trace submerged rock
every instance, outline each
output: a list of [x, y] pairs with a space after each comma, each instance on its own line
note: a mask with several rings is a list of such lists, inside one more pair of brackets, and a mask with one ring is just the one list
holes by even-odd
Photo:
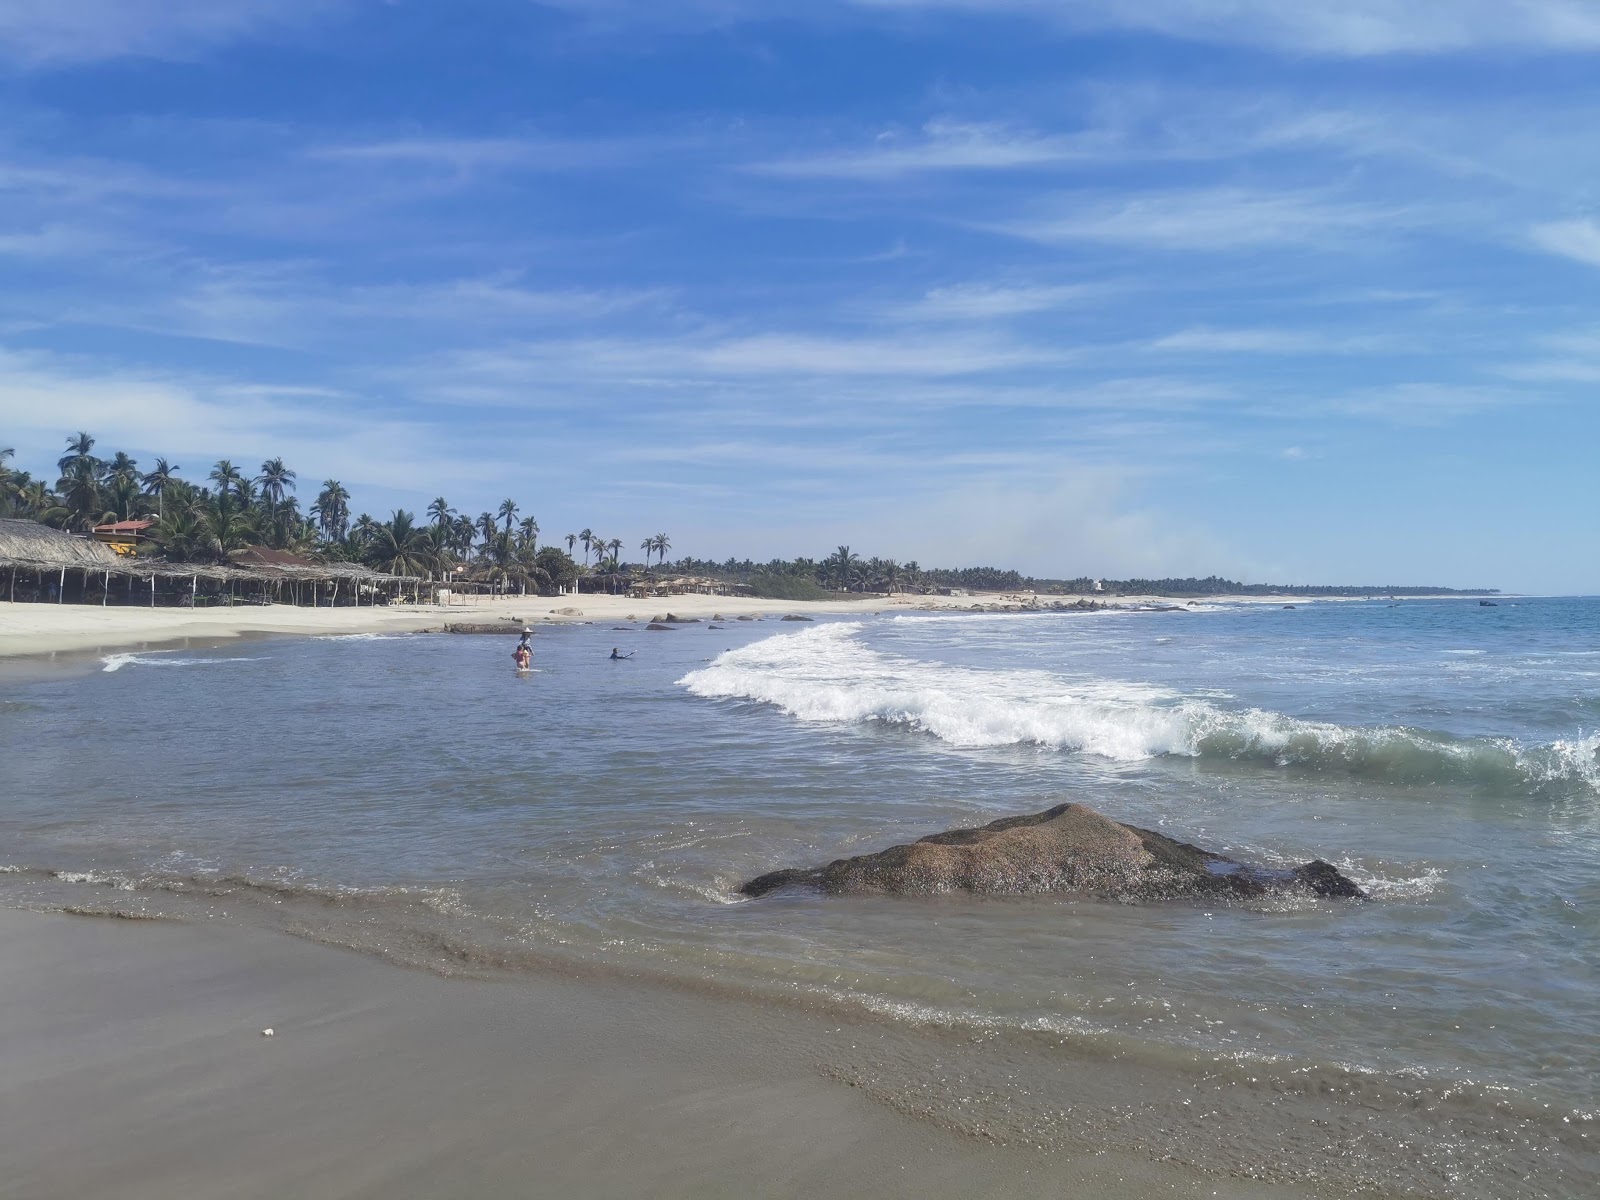
[[674, 626], [665, 624], [658, 622], [652, 622], [646, 626], [646, 631], [674, 631]]
[[753, 898], [789, 887], [813, 888], [834, 895], [929, 895], [963, 891], [989, 896], [1060, 892], [1114, 899], [1248, 898], [1280, 893], [1363, 899], [1365, 893], [1330, 864], [1318, 859], [1289, 871], [1245, 865], [1151, 831], [1118, 823], [1083, 805], [1066, 803], [1036, 814], [1001, 819], [980, 828], [951, 830], [869, 855], [837, 860], [819, 868], [779, 870], [750, 880], [738, 890]]

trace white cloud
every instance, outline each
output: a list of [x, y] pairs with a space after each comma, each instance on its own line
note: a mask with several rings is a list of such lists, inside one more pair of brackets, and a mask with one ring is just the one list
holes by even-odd
[[0, 56], [34, 65], [85, 62], [128, 56], [183, 58], [239, 40], [275, 33], [345, 7], [349, 0], [6, 0], [0, 7]]
[[1111, 285], [1093, 284], [1037, 285], [975, 282], [951, 285], [930, 290], [919, 300], [890, 309], [892, 316], [913, 321], [974, 321], [991, 320], [1075, 306], [1117, 289]]
[[1219, 188], [1141, 195], [1126, 199], [1084, 200], [1069, 198], [1039, 208], [1031, 215], [990, 226], [998, 232], [1054, 245], [1082, 241], [1116, 243], [1150, 248], [1205, 251], [1227, 251], [1293, 244], [1330, 244], [1381, 224], [1394, 216], [1367, 205], [1334, 202], [1315, 194]]
[[1000, 124], [961, 122], [947, 119], [927, 123], [917, 135], [906, 136], [893, 131], [880, 134], [871, 148], [838, 150], [764, 162], [748, 168], [757, 173], [786, 177], [886, 179], [923, 172], [962, 170], [1012, 170], [1045, 166], [1094, 155], [1096, 139], [1019, 132]]
[[1545, 223], [1535, 226], [1531, 232], [1532, 239], [1537, 246], [1550, 253], [1594, 266], [1600, 266], [1600, 224], [1587, 218]]
[[1192, 40], [1334, 56], [1440, 53], [1486, 50], [1499, 53], [1509, 48], [1561, 52], [1585, 52], [1600, 48], [1600, 10], [1589, 0], [1136, 0], [849, 0], [862, 8], [905, 11], [962, 10], [989, 15], [1004, 12], [1033, 15], [1072, 30], [1127, 29]]
[[1393, 339], [1374, 337], [1336, 337], [1317, 332], [1264, 328], [1234, 328], [1222, 329], [1202, 326], [1180, 331], [1153, 341], [1150, 348], [1158, 351], [1211, 354], [1255, 354], [1278, 355], [1367, 353], [1397, 349]]

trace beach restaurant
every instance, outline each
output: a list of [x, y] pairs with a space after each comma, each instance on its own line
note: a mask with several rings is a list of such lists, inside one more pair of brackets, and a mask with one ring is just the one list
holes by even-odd
[[255, 548], [238, 552], [228, 564], [168, 563], [121, 554], [109, 545], [28, 520], [0, 519], [0, 598], [8, 601], [117, 605], [195, 607], [282, 603], [315, 607], [377, 605], [432, 599], [432, 586], [416, 578], [384, 574], [355, 563], [323, 563], [284, 552]]

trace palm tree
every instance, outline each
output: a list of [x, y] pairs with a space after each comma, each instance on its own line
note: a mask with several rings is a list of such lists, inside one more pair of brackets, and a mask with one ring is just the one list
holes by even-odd
[[471, 517], [465, 514], [459, 514], [454, 521], [454, 541], [456, 546], [464, 556], [470, 554], [476, 535], [476, 528]]
[[56, 486], [60, 502], [49, 510], [46, 516], [51, 523], [73, 531], [84, 531], [99, 523], [105, 512], [98, 460], [85, 453], [65, 458], [67, 466]]
[[12, 475], [13, 482], [16, 486], [16, 501], [21, 511], [36, 518], [41, 517], [53, 505], [53, 498], [48, 488], [42, 480], [27, 481], [27, 472], [17, 472]]
[[202, 514], [202, 524], [208, 536], [208, 549], [219, 560], [226, 559], [230, 552], [248, 545], [258, 539], [259, 532], [246, 504], [237, 493], [231, 493], [224, 489], [216, 494]]
[[823, 566], [832, 568], [832, 575], [840, 590], [845, 591], [850, 589], [850, 585], [859, 566], [860, 559], [845, 545], [840, 545], [834, 555]]
[[165, 458], [158, 457], [154, 468], [142, 476], [142, 482], [147, 495], [154, 495], [158, 501], [158, 520], [164, 512], [165, 492], [181, 468], [169, 465]]
[[570, 556], [574, 550], [578, 538], [578, 534], [569, 533], [564, 539], [568, 546]]
[[518, 524], [521, 535], [519, 545], [531, 551], [536, 548], [536, 539], [539, 532], [539, 526], [535, 517], [531, 516], [525, 518]]
[[642, 541], [639, 547], [645, 554], [645, 564], [648, 569], [651, 554], [656, 548], [656, 539], [652, 536]]
[[217, 462], [207, 477], [217, 484], [219, 492], [225, 493], [245, 482], [241, 473], [229, 460], [224, 459]]
[[194, 505], [174, 505], [173, 509], [160, 517], [152, 533], [168, 559], [181, 562], [203, 557], [208, 554], [211, 539], [208, 524]]
[[505, 531], [509, 534], [513, 520], [519, 511], [519, 507], [513, 499], [502, 500], [498, 510], [499, 517], [505, 521]]
[[663, 533], [659, 533], [654, 537], [655, 549], [658, 555], [658, 562], [664, 565], [665, 554], [671, 547], [671, 543], [667, 534]]
[[492, 541], [498, 531], [498, 526], [494, 514], [484, 511], [477, 520], [477, 528], [478, 532], [486, 544]]
[[341, 542], [346, 539], [349, 527], [349, 493], [337, 479], [329, 479], [324, 482], [311, 512], [326, 540], [332, 542]]
[[126, 452], [118, 451], [111, 462], [106, 465], [106, 476], [108, 482], [128, 482], [137, 484], [141, 477], [137, 469], [137, 463]]
[[365, 556], [370, 564], [390, 574], [419, 576], [430, 572], [439, 565], [434, 553], [434, 545], [427, 530], [416, 526], [413, 514], [404, 510], [395, 510], [390, 521], [377, 526]]
[[595, 537], [591, 529], [586, 528], [577, 535], [579, 540], [585, 547], [585, 564], [587, 565], [592, 547], [595, 541]]
[[379, 528], [379, 523], [367, 513], [361, 513], [350, 532], [350, 540], [362, 547], [366, 546], [376, 535]]
[[98, 460], [92, 457], [91, 452], [96, 439], [86, 432], [80, 431], [78, 433], [67, 438], [68, 451], [58, 462], [58, 470], [64, 477], [75, 463], [81, 460], [88, 460], [98, 469]]
[[427, 507], [427, 514], [433, 518], [433, 523], [438, 527], [444, 527], [454, 515], [454, 511], [443, 496], [438, 496]]
[[614, 571], [619, 564], [619, 560], [620, 552], [624, 544], [620, 538], [613, 538], [604, 545], [611, 550], [611, 559], [613, 566]]
[[262, 497], [274, 512], [283, 501], [286, 494], [295, 488], [296, 472], [287, 468], [281, 456], [263, 462], [261, 472], [256, 481], [260, 485]]

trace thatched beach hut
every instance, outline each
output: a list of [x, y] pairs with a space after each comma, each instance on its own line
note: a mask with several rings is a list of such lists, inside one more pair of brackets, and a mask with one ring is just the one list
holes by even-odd
[[431, 586], [417, 579], [380, 573], [360, 564], [336, 562], [324, 563], [278, 551], [255, 549], [240, 553], [231, 564], [174, 563], [119, 555], [106, 545], [27, 520], [0, 519], [0, 598], [11, 601], [184, 606], [285, 603], [308, 606], [373, 605], [431, 597]]

